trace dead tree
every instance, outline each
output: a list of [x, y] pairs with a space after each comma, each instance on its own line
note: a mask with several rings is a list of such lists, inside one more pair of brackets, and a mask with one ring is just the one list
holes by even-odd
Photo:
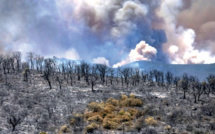
[[179, 85], [180, 78], [176, 76], [177, 77], [174, 77], [173, 81], [176, 87], [176, 91], [178, 89], [178, 85]]
[[198, 92], [197, 93], [197, 97], [198, 99], [196, 100], [200, 101], [200, 97], [204, 92], [204, 86], [206, 86], [202, 83], [198, 82], [196, 86]]
[[64, 80], [66, 79], [66, 68], [64, 63], [62, 63], [61, 66], [61, 68]]
[[20, 117], [16, 117], [12, 115], [10, 115], [12, 116], [8, 118], [8, 122], [12, 127], [12, 131], [15, 131], [16, 126], [21, 123], [21, 118]]
[[78, 75], [77, 80], [80, 81], [81, 79], [81, 69], [80, 65], [77, 65], [75, 66], [76, 70], [75, 68], [76, 71], [77, 77]]
[[187, 73], [183, 74], [182, 80], [180, 81], [180, 85], [182, 89], [184, 94], [183, 99], [186, 99], [186, 92], [188, 91], [189, 83], [189, 79], [187, 74], [185, 74]]
[[143, 71], [141, 71], [141, 78], [143, 82], [146, 82], [147, 78], [147, 73], [146, 73]]
[[168, 71], [165, 76], [166, 78], [166, 80], [167, 86], [171, 85], [173, 81], [173, 74], [172, 73]]
[[96, 66], [92, 66], [90, 72], [90, 80], [92, 92], [94, 92], [94, 86], [95, 86], [97, 79], [98, 81], [97, 67]]
[[35, 55], [34, 58], [36, 65], [36, 69], [38, 72], [42, 72], [42, 66], [44, 58], [45, 57], [43, 57], [39, 55]]
[[105, 82], [105, 77], [108, 70], [108, 67], [105, 65], [101, 64], [97, 64], [96, 66], [99, 72], [99, 75], [101, 80], [104, 85]]
[[24, 80], [23, 78], [23, 80], [27, 82], [28, 81], [29, 73], [29, 69], [27, 68], [26, 67], [23, 73]]
[[54, 66], [54, 61], [51, 59], [45, 59], [44, 71], [44, 75], [45, 81], [46, 79], [50, 88], [51, 89], [52, 89], [51, 80], [51, 78], [50, 78], [53, 72]]
[[60, 79], [59, 75], [58, 77], [57, 75], [56, 80], [59, 84], [60, 89], [61, 89], [63, 81], [64, 80]]
[[4, 58], [3, 62], [3, 66], [4, 74], [9, 73], [10, 73], [10, 69], [12, 68], [11, 65], [11, 61], [9, 56], [8, 56]]
[[0, 72], [2, 68], [3, 59], [4, 61], [3, 55], [0, 55]]
[[84, 77], [85, 80], [88, 85], [90, 85], [89, 82], [89, 77], [90, 65], [87, 63], [83, 61], [82, 60], [80, 67], [81, 65], [81, 76]]
[[153, 75], [155, 79], [156, 84], [158, 81], [158, 79], [159, 75], [157, 70], [153, 70], [152, 73], [153, 71]]
[[163, 87], [164, 83], [164, 73], [160, 71], [158, 71], [157, 74], [158, 75], [157, 82], [159, 86], [162, 85]]
[[132, 79], [132, 85], [135, 86], [139, 84], [140, 80], [140, 72], [139, 68], [136, 68], [131, 71], [133, 72]]
[[3, 69], [4, 73], [5, 74], [6, 74], [6, 70], [8, 62], [6, 58], [4, 58], [2, 64]]
[[192, 93], [194, 97], [194, 103], [197, 103], [197, 97], [201, 89], [201, 85], [198, 80], [197, 77], [190, 76], [189, 80], [191, 81], [189, 82], [192, 90]]
[[70, 60], [67, 64], [69, 72], [68, 72], [70, 80], [70, 85], [73, 86], [73, 70], [75, 66], [75, 62], [70, 63], [72, 62]]
[[207, 94], [208, 85], [205, 81], [201, 83], [202, 87], [202, 92], [205, 94]]
[[42, 56], [41, 55], [38, 59], [39, 69], [42, 74], [43, 67], [44, 57]]
[[32, 52], [28, 52], [27, 55], [26, 59], [27, 59], [28, 62], [29, 60], [31, 67], [30, 69], [33, 70], [34, 68], [34, 60], [35, 54]]
[[18, 52], [13, 52], [13, 58], [15, 59], [16, 67], [17, 71], [19, 72], [21, 68], [21, 52], [17, 51]]
[[108, 70], [110, 82], [111, 85], [113, 85], [114, 73], [114, 69], [113, 68], [109, 68]]
[[8, 105], [4, 105], [3, 108], [5, 115], [7, 118], [7, 120], [8, 124], [12, 126], [12, 131], [15, 131], [16, 127], [22, 122], [28, 113], [28, 111], [19, 107], [15, 104], [6, 104]]
[[22, 68], [24, 69], [28, 68], [29, 70], [29, 64], [26, 62], [22, 62]]
[[124, 68], [122, 68], [121, 71], [121, 73], [124, 78], [124, 81], [126, 84], [128, 88], [129, 82], [129, 77], [130, 77], [132, 73], [132, 69], [128, 67]]
[[209, 86], [207, 96], [208, 94], [208, 97], [211, 95], [209, 94], [215, 90], [215, 75], [209, 75], [207, 78]]

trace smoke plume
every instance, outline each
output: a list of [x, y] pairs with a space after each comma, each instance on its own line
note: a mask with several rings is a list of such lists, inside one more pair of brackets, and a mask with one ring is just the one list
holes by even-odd
[[114, 68], [116, 68], [130, 63], [136, 61], [142, 61], [140, 60], [151, 61], [156, 56], [157, 52], [156, 48], [153, 47], [148, 44], [145, 43], [145, 41], [141, 41], [140, 43], [136, 45], [136, 48], [131, 50], [127, 58], [118, 63], [113, 65]]
[[[214, 57], [215, 58], [214, 54], [213, 49], [209, 50], [208, 48], [212, 47], [210, 43], [214, 40], [208, 36], [213, 34], [210, 30], [203, 30], [207, 27], [213, 28], [211, 20], [214, 20], [215, 16], [213, 15], [209, 15], [212, 9], [210, 4], [214, 3], [214, 1], [210, 0], [203, 4], [201, 0], [194, 1], [194, 0], [190, 1], [174, 0], [176, 1], [167, 0], [163, 0], [159, 9], [156, 14], [162, 18], [163, 18], [163, 24], [158, 26], [159, 25], [155, 25], [160, 28], [165, 29], [168, 40], [168, 42], [163, 45], [164, 52], [168, 54], [171, 63], [180, 64], [187, 64], [210, 63], [215, 63]], [[200, 14], [196, 14], [199, 9], [204, 10]], [[206, 32], [205, 33], [200, 30], [201, 29]], [[206, 36], [208, 38], [202, 38]]]
[[[22, 0], [0, 0], [0, 54], [6, 53], [19, 50], [23, 53], [30, 51], [35, 51], [39, 54], [46, 56], [55, 55], [59, 57], [65, 57], [69, 59], [82, 59], [90, 62], [94, 62], [120, 66], [138, 60], [152, 60], [177, 64], [182, 64], [215, 63], [215, 49], [214, 45], [215, 41], [215, 15], [214, 0], [209, 0], [205, 1], [201, 0], [104, 0], [48, 0], [44, 1]], [[140, 43], [141, 39], [145, 41]], [[124, 58], [126, 59], [120, 62]]]
[[102, 57], [98, 57], [94, 59], [93, 58], [93, 63], [98, 64], [107, 65], [105, 66], [110, 66], [109, 63], [109, 62], [106, 58]]

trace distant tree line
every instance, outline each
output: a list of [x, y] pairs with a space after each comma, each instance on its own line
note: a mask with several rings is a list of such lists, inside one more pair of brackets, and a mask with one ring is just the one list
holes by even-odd
[[51, 90], [53, 86], [53, 83], [58, 83], [60, 90], [63, 85], [72, 86], [79, 84], [84, 81], [86, 85], [91, 87], [93, 93], [95, 90], [95, 84], [101, 84], [105, 86], [120, 86], [123, 88], [129, 88], [143, 85], [154, 86], [161, 86], [167, 89], [174, 88], [183, 92], [183, 99], [186, 99], [187, 92], [193, 95], [194, 101], [196, 104], [200, 99], [201, 95], [206, 94], [209, 98], [211, 93], [215, 94], [215, 75], [210, 74], [207, 78], [207, 81], [202, 82], [195, 76], [190, 76], [186, 73], [180, 77], [175, 75], [171, 72], [164, 72], [157, 70], [145, 71], [138, 68], [125, 67], [113, 68], [100, 64], [90, 64], [84, 61], [77, 62], [75, 61], [70, 61], [60, 62], [56, 57], [50, 58], [45, 58], [32, 52], [28, 52], [26, 57], [26, 61], [22, 63], [21, 52], [14, 52], [10, 55], [0, 55], [0, 70], [4, 79], [4, 80], [7, 85], [7, 75], [22, 72], [23, 76], [23, 81], [28, 82], [32, 72], [36, 72], [42, 75]]

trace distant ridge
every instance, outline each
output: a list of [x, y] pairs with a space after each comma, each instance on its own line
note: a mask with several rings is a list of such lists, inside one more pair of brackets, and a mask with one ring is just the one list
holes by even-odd
[[[165, 72], [169, 71], [173, 73], [176, 76], [181, 76], [185, 73], [187, 73], [189, 75], [197, 76], [198, 77], [200, 81], [205, 81], [210, 73], [215, 75], [215, 63], [213, 64], [169, 64], [160, 62], [150, 61], [137, 61], [123, 66], [121, 67], [131, 67], [135, 68], [135, 67], [145, 71], [156, 70], [154, 69]], [[77, 63], [81, 63], [82, 60], [71, 60], [64, 58], [57, 58], [58, 62], [61, 63], [65, 63], [69, 61], [74, 61]], [[94, 63], [90, 63], [88, 64], [92, 64]]]
[[165, 72], [169, 71], [173, 73], [173, 74], [177, 76], [181, 76], [185, 73], [189, 74], [190, 75], [196, 76], [202, 81], [206, 80], [206, 79], [209, 74], [214, 74], [215, 76], [215, 64], [168, 64], [160, 62], [148, 61], [138, 61], [126, 65], [123, 67], [137, 67], [143, 70], [148, 71], [156, 69], [157, 70]]

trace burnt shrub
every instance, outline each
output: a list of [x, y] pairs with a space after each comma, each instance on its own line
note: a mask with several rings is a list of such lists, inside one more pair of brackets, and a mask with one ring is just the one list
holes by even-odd
[[215, 117], [215, 101], [211, 101], [208, 105], [202, 107], [201, 110], [203, 114], [204, 115], [208, 116], [212, 116]]
[[167, 119], [168, 123], [173, 125], [185, 123], [190, 120], [192, 119], [188, 118], [190, 117], [186, 115], [186, 113], [181, 110], [177, 110], [173, 111], [169, 116], [168, 114]]
[[147, 128], [143, 130], [142, 134], [158, 134], [158, 132], [154, 129], [151, 128]]

